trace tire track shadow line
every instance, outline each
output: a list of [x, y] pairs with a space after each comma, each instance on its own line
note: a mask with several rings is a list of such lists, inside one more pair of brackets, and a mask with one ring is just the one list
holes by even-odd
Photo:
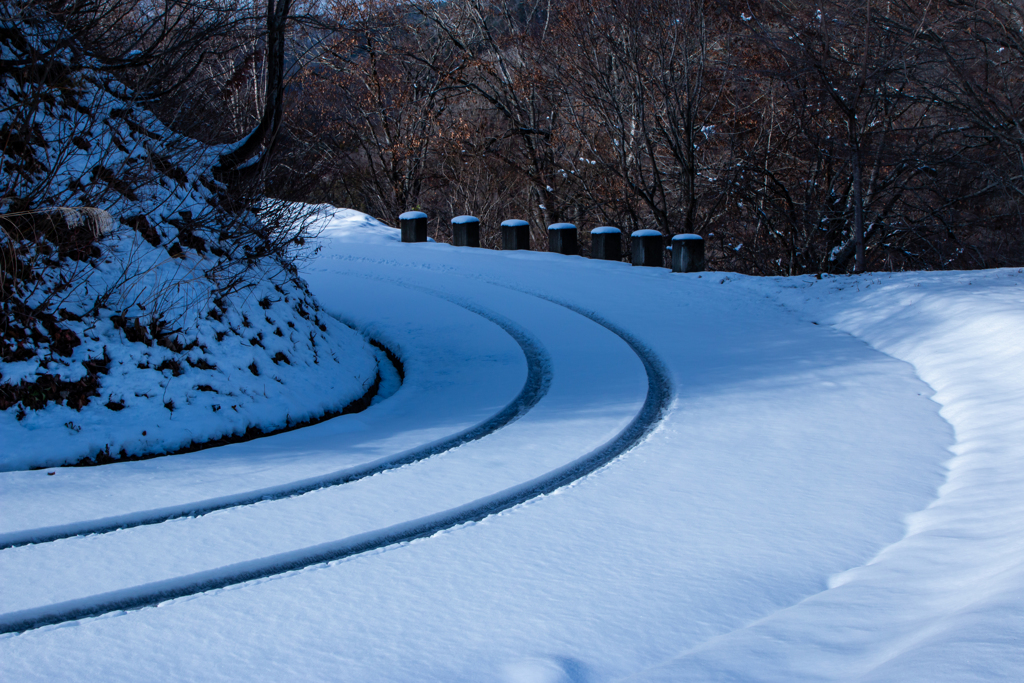
[[518, 395], [500, 411], [488, 419], [465, 431], [399, 455], [356, 466], [322, 476], [208, 500], [78, 523], [0, 534], [0, 551], [32, 544], [47, 543], [75, 537], [108, 533], [124, 529], [158, 524], [178, 519], [198, 517], [222, 510], [300, 496], [322, 489], [343, 485], [427, 459], [485, 437], [507, 426], [529, 412], [549, 391], [552, 374], [551, 359], [542, 344], [526, 330], [505, 317], [481, 307], [448, 296], [430, 289], [384, 280], [394, 284], [422, 290], [459, 306], [502, 328], [519, 346], [527, 362], [527, 377]]
[[19, 633], [51, 625], [114, 613], [132, 611], [155, 606], [167, 601], [293, 572], [427, 537], [466, 524], [477, 522], [535, 498], [551, 493], [582, 478], [607, 464], [642, 442], [661, 422], [671, 402], [673, 390], [666, 367], [652, 351], [635, 337], [592, 312], [548, 299], [590, 319], [623, 339], [643, 363], [648, 379], [648, 391], [642, 408], [626, 428], [604, 445], [573, 461], [542, 476], [464, 505], [432, 515], [337, 541], [163, 581], [43, 607], [0, 615], [0, 633]]

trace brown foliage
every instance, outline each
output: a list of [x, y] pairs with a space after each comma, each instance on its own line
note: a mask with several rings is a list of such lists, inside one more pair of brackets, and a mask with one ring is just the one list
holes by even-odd
[[315, 177], [315, 198], [357, 208], [393, 222], [401, 211], [420, 208], [432, 215], [432, 237], [447, 239], [449, 218], [466, 213], [482, 218], [484, 246], [497, 246], [496, 224], [512, 217], [530, 220], [536, 245], [543, 249], [546, 224], [567, 219], [585, 229], [602, 224], [704, 234], [711, 267], [760, 274], [983, 267], [1024, 263], [1020, 195], [1024, 188], [1023, 101], [1024, 51], [1018, 6], [1005, 0], [877, 1], [830, 0], [818, 3], [778, 0], [754, 4], [724, 0], [647, 0], [552, 2], [455, 0], [451, 2], [363, 5], [359, 31], [345, 31], [303, 69], [291, 111], [293, 153]]

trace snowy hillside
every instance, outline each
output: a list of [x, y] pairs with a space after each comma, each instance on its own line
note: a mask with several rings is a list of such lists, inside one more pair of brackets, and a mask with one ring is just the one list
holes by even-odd
[[1024, 671], [1024, 512], [1021, 501], [1024, 398], [1024, 273], [1014, 270], [765, 280], [724, 273], [683, 274], [545, 253], [495, 251], [398, 242], [397, 231], [353, 211], [338, 211], [323, 234], [322, 249], [302, 272], [325, 310], [382, 340], [404, 360], [405, 381], [395, 394], [360, 413], [243, 444], [140, 462], [0, 474], [0, 576], [0, 671], [5, 680], [194, 680], [523, 681], [704, 680], [755, 681], [1015, 681]]
[[379, 353], [358, 333], [323, 314], [274, 241], [302, 241], [305, 217], [283, 205], [265, 202], [260, 216], [232, 205], [230, 193], [209, 172], [219, 152], [175, 133], [134, 102], [132, 92], [67, 47], [57, 50], [57, 28], [24, 20], [8, 23], [0, 38], [6, 69], [0, 87], [0, 135], [4, 140], [0, 180], [0, 251], [3, 255], [0, 336], [0, 471], [161, 454], [216, 440], [277, 429], [338, 412], [376, 390]]

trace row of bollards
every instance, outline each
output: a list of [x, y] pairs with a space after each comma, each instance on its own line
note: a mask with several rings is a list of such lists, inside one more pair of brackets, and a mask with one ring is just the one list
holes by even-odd
[[[703, 237], [695, 234], [679, 234], [671, 239], [671, 267], [674, 272], [700, 272], [705, 268]], [[632, 266], [663, 267], [664, 235], [658, 230], [646, 229], [633, 232], [631, 236]], [[616, 227], [602, 226], [591, 231], [591, 259], [622, 261], [621, 231]], [[549, 252], [569, 255], [578, 255], [578, 234], [576, 226], [570, 223], [556, 223], [548, 227]], [[530, 250], [529, 224], [522, 220], [507, 220], [501, 223], [502, 250]], [[453, 246], [480, 247], [480, 221], [474, 216], [458, 216], [452, 219]], [[427, 242], [427, 214], [417, 211], [403, 213], [399, 218], [402, 242]]]

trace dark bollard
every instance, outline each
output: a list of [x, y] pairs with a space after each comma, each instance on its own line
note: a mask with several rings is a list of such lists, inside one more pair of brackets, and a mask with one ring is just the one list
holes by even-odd
[[427, 214], [417, 211], [411, 211], [399, 215], [402, 242], [427, 242]]
[[682, 234], [672, 237], [672, 270], [679, 273], [698, 272], [703, 271], [705, 267], [704, 252], [704, 241], [701, 236], [694, 234]]
[[637, 266], [664, 267], [663, 244], [663, 236], [661, 232], [651, 229], [634, 231], [631, 235], [632, 259], [632, 265]]
[[591, 258], [596, 259], [618, 261], [622, 261], [621, 231], [617, 228], [609, 226], [602, 226], [591, 231]]
[[570, 223], [558, 223], [548, 226], [549, 248], [549, 252], [570, 255], [578, 255], [578, 246], [577, 229], [575, 225]]
[[452, 218], [453, 246], [472, 247], [480, 247], [480, 230], [479, 219], [472, 216], [465, 215]]
[[501, 227], [503, 243], [503, 250], [530, 250], [530, 232], [529, 223], [525, 221], [513, 219], [502, 222]]

